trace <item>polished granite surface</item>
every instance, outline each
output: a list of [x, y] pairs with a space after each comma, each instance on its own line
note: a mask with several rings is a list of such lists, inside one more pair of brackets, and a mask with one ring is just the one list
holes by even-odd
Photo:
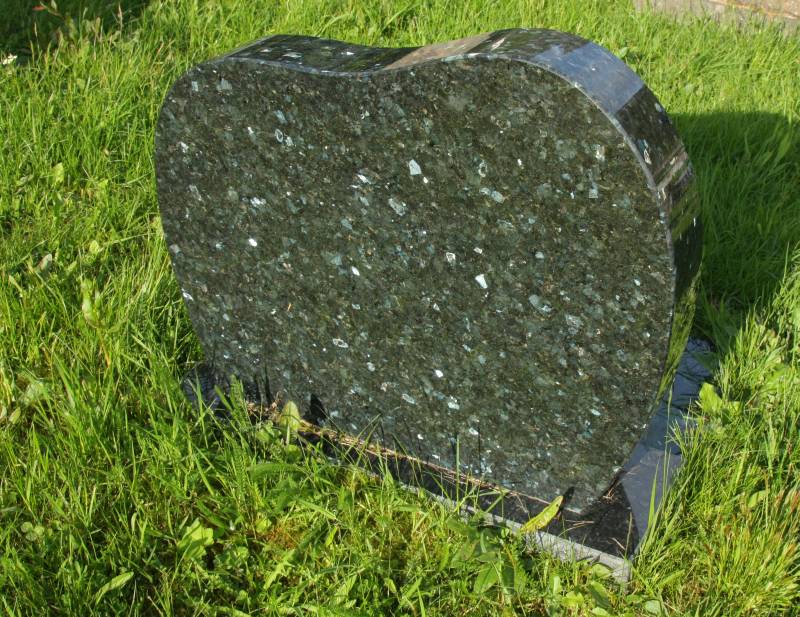
[[700, 228], [689, 163], [663, 108], [633, 72], [603, 48], [568, 34], [543, 30], [508, 30], [423, 48], [378, 49], [300, 36], [272, 36], [189, 70], [172, 88], [163, 106], [157, 132], [157, 180], [165, 236], [191, 320], [220, 384], [231, 374], [244, 381], [252, 398], [292, 400], [325, 409], [319, 424], [371, 439], [433, 466], [456, 470], [544, 501], [571, 490], [571, 510], [591, 507], [627, 461], [670, 382], [687, 337], [694, 303], [693, 284], [700, 258]]

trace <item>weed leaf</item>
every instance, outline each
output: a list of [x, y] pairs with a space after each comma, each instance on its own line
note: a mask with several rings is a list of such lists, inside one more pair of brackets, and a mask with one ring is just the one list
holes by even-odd
[[205, 527], [200, 523], [199, 519], [195, 519], [195, 521], [187, 528], [178, 544], [178, 549], [183, 558], [191, 560], [197, 559], [203, 557], [206, 552], [206, 547], [213, 544], [213, 532], [211, 528]]
[[649, 614], [659, 616], [667, 614], [666, 613], [662, 604], [659, 600], [653, 599], [644, 603], [643, 607], [645, 611]]
[[110, 591], [118, 589], [122, 587], [133, 577], [133, 573], [129, 571], [125, 571], [111, 579], [100, 588], [95, 595], [95, 604], [99, 603], [103, 596]]
[[722, 406], [723, 402], [717, 393], [715, 387], [709, 383], [703, 383], [699, 395], [700, 404], [702, 409], [705, 413], [713, 412], [717, 410]]
[[499, 576], [497, 564], [493, 562], [484, 565], [478, 573], [473, 588], [475, 594], [482, 594], [487, 591], [499, 581]]
[[64, 167], [62, 163], [57, 163], [52, 169], [51, 171], [53, 182], [56, 186], [60, 185], [64, 182], [65, 174]]
[[588, 583], [587, 587], [592, 597], [597, 605], [598, 606], [604, 609], [611, 609], [611, 604], [608, 592], [603, 585], [596, 581], [592, 581]]
[[540, 530], [546, 527], [553, 519], [557, 515], [564, 498], [562, 495], [557, 497], [547, 506], [543, 510], [520, 527], [519, 532], [520, 535], [529, 534]]
[[295, 432], [300, 427], [301, 421], [301, 416], [297, 405], [292, 401], [288, 401], [284, 406], [278, 420], [279, 425], [289, 431]]

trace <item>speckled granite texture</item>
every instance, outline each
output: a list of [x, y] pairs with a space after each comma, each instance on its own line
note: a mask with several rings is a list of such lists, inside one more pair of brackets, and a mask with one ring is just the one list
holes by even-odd
[[157, 181], [165, 235], [190, 316], [209, 363], [221, 379], [234, 374], [262, 399], [293, 399], [307, 408], [313, 394], [327, 411], [321, 424], [377, 441], [427, 463], [463, 472], [544, 501], [573, 488], [570, 510], [583, 510], [606, 490], [640, 438], [677, 365], [691, 322], [693, 283], [700, 261], [700, 229], [689, 161], [662, 107], [634, 73], [605, 49], [574, 36], [547, 30], [506, 30], [416, 49], [378, 49], [300, 36], [271, 36], [193, 68], [178, 80], [166, 98], [157, 129]]

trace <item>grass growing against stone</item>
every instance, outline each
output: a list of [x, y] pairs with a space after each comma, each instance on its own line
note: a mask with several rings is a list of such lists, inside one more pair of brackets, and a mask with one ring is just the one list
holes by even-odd
[[[21, 58], [0, 67], [0, 562], [0, 610], [11, 615], [54, 613], [146, 614], [473, 615], [775, 615], [792, 612], [799, 602], [800, 454], [800, 38], [782, 36], [773, 26], [735, 29], [695, 18], [680, 24], [660, 15], [635, 13], [626, 2], [438, 1], [210, 1], [130, 2], [118, 16], [99, 2], [64, 2], [33, 15], [24, 0], [7, 0], [11, 26], [0, 48]], [[544, 554], [526, 554], [516, 537], [462, 522], [443, 506], [357, 471], [330, 466], [321, 455], [286, 447], [282, 433], [249, 427], [238, 402], [233, 426], [222, 428], [210, 416], [193, 414], [179, 390], [184, 365], [199, 357], [160, 232], [152, 165], [153, 126], [166, 89], [187, 67], [252, 39], [277, 32], [307, 33], [375, 45], [412, 46], [506, 27], [549, 27], [571, 31], [609, 47], [639, 72], [672, 114], [697, 169], [707, 233], [696, 329], [718, 345], [717, 395], [705, 391], [700, 430], [686, 439], [687, 463], [638, 559], [630, 587], [621, 590], [598, 568], [556, 562]], [[36, 20], [40, 32], [32, 56], [19, 49], [33, 36], [27, 29]]]

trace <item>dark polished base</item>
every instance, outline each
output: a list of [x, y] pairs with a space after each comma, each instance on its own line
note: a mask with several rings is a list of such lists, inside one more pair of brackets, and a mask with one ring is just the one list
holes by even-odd
[[[184, 378], [182, 385], [182, 390], [191, 404], [196, 407], [200, 407], [200, 400], [203, 406], [211, 410], [219, 417], [224, 417], [229, 414], [225, 402], [231, 391], [231, 383], [230, 379], [216, 371], [212, 365], [206, 364], [200, 364], [190, 370]], [[266, 381], [262, 384], [242, 381], [241, 385], [244, 400], [257, 406], [269, 406], [272, 398]]]
[[[712, 349], [709, 343], [699, 339], [690, 339], [682, 357], [671, 389], [650, 421], [647, 431], [602, 496], [580, 512], [570, 509], [571, 489], [566, 490], [561, 512], [536, 538], [538, 544], [568, 558], [587, 558], [608, 564], [623, 578], [627, 577], [625, 562], [635, 554], [648, 528], [651, 498], [657, 508], [681, 463], [681, 454], [674, 437], [690, 428], [693, 422], [687, 415], [688, 408], [697, 397], [701, 386], [710, 376], [707, 358]], [[310, 408], [304, 411], [305, 427], [300, 433], [309, 443], [320, 444], [331, 459], [348, 464], [355, 464], [376, 475], [388, 473], [406, 486], [427, 491], [440, 499], [457, 503], [465, 495], [473, 496], [468, 510], [487, 512], [495, 522], [515, 527], [525, 523], [548, 505], [548, 501], [508, 490], [436, 465], [378, 445], [367, 436], [356, 436], [316, 426], [326, 417], [321, 402], [312, 400]], [[224, 399], [230, 391], [230, 380], [220, 377], [209, 365], [200, 365], [191, 371], [184, 380], [183, 389], [190, 402], [197, 406], [200, 400], [220, 418], [228, 414]], [[272, 402], [267, 384], [242, 383], [243, 397], [255, 409], [266, 409]], [[269, 416], [254, 414], [254, 421]]]

